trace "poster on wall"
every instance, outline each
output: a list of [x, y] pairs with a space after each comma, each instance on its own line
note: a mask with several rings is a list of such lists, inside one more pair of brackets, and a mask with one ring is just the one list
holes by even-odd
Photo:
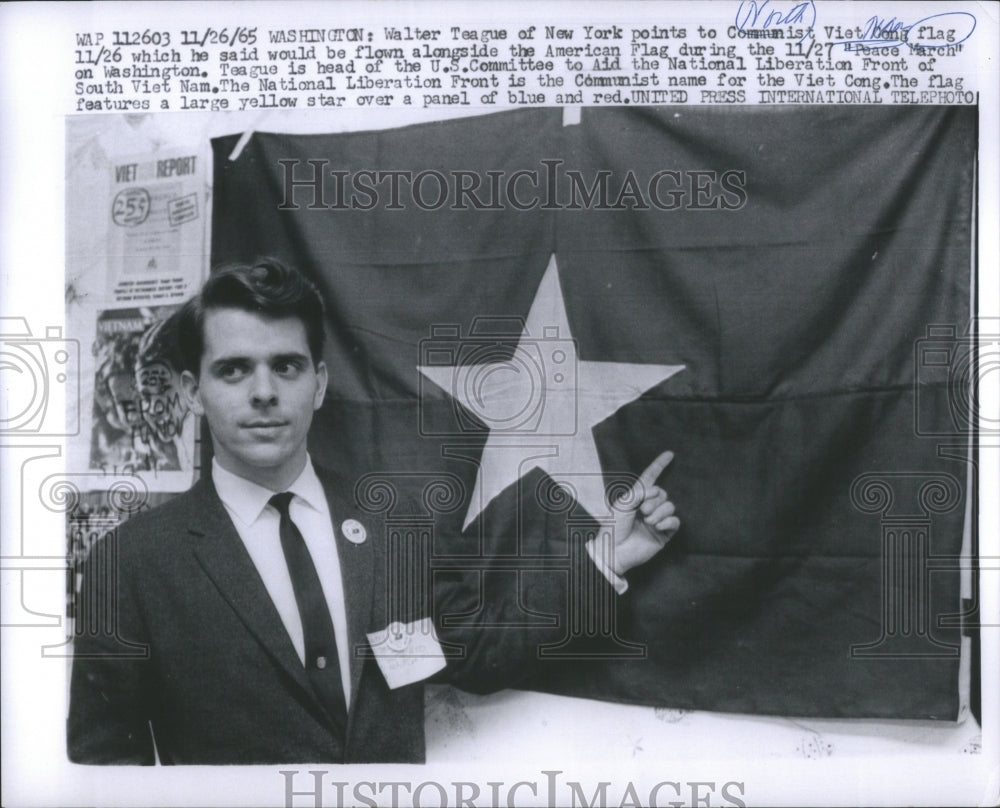
[[192, 481], [194, 448], [194, 416], [190, 414], [180, 388], [174, 321], [170, 318], [178, 306], [161, 306], [106, 310], [98, 313], [93, 348], [95, 369], [89, 468], [112, 475], [137, 475], [143, 478], [150, 490], [171, 491], [184, 490]]
[[133, 137], [126, 148], [113, 148], [122, 131], [112, 137], [84, 127], [71, 148], [74, 170], [67, 175], [67, 227], [72, 236], [66, 262], [73, 292], [67, 312], [75, 334], [81, 335], [81, 399], [85, 416], [79, 434], [71, 437], [68, 467], [76, 472], [87, 471], [87, 490], [106, 490], [125, 477], [138, 476], [148, 492], [179, 492], [190, 486], [196, 471], [196, 418], [188, 415], [180, 388], [174, 329], [167, 318], [196, 290], [205, 271], [203, 252], [206, 232], [204, 156], [188, 144], [164, 144], [163, 137], [141, 134], [142, 127], [134, 120], [123, 125]]
[[198, 154], [157, 154], [114, 162], [111, 189], [107, 287], [108, 295], [116, 303], [150, 303], [157, 305], [180, 301], [188, 297], [200, 276], [201, 262], [187, 259], [200, 255], [203, 241], [204, 223], [199, 196], [204, 184], [202, 162]]

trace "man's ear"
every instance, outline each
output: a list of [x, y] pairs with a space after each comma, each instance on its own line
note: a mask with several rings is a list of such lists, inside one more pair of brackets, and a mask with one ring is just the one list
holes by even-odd
[[204, 410], [200, 398], [200, 388], [198, 378], [190, 371], [184, 370], [181, 375], [181, 386], [186, 400], [191, 411], [200, 417], [204, 415]]
[[324, 401], [326, 389], [328, 384], [328, 372], [324, 362], [321, 361], [316, 364], [316, 369], [317, 387], [314, 399], [314, 410], [318, 410]]

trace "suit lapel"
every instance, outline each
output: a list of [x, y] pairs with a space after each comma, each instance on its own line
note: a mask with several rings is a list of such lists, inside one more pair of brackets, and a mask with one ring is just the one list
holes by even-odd
[[200, 537], [193, 551], [199, 563], [224, 598], [238, 615], [248, 630], [274, 660], [300, 687], [318, 710], [323, 710], [313, 693], [301, 661], [257, 570], [218, 496], [210, 479], [204, 478], [191, 490], [195, 498], [188, 527], [189, 532]]
[[[371, 514], [361, 512], [351, 495], [353, 487], [329, 472], [316, 469], [326, 493], [336, 539], [346, 606], [351, 677], [352, 704], [356, 702], [365, 660], [363, 653], [367, 645], [367, 633], [370, 629], [375, 592], [375, 544], [383, 538], [373, 528], [375, 521]], [[350, 519], [364, 527], [365, 537], [360, 542], [356, 532], [352, 541], [345, 533], [343, 524]]]
[[[303, 666], [256, 568], [215, 490], [210, 478], [203, 478], [192, 489], [192, 505], [188, 531], [199, 537], [193, 552], [202, 568], [257, 641], [298, 686], [317, 714], [326, 715], [315, 696]], [[351, 494], [354, 488], [325, 470], [316, 469], [328, 500], [336, 539], [347, 615], [352, 701], [349, 711], [348, 735], [353, 721], [366, 657], [367, 633], [370, 629], [375, 598], [376, 558], [381, 557], [375, 546], [384, 539], [377, 528], [378, 519], [358, 509]], [[365, 527], [365, 541], [350, 540], [344, 533], [343, 523], [351, 518]]]

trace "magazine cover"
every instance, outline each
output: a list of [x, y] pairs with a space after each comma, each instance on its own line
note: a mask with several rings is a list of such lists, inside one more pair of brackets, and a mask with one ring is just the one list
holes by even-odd
[[116, 474], [144, 474], [154, 478], [166, 472], [191, 472], [193, 444], [187, 407], [179, 385], [174, 329], [170, 317], [176, 306], [106, 310], [98, 314], [93, 349], [95, 373], [91, 436], [90, 468]]

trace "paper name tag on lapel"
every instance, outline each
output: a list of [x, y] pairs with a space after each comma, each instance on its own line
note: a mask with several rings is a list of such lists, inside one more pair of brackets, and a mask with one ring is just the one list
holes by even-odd
[[432, 621], [428, 617], [406, 624], [397, 622], [391, 623], [383, 630], [367, 634], [371, 650], [390, 689], [394, 689], [426, 679], [445, 668], [446, 664], [442, 649], [434, 631]]

